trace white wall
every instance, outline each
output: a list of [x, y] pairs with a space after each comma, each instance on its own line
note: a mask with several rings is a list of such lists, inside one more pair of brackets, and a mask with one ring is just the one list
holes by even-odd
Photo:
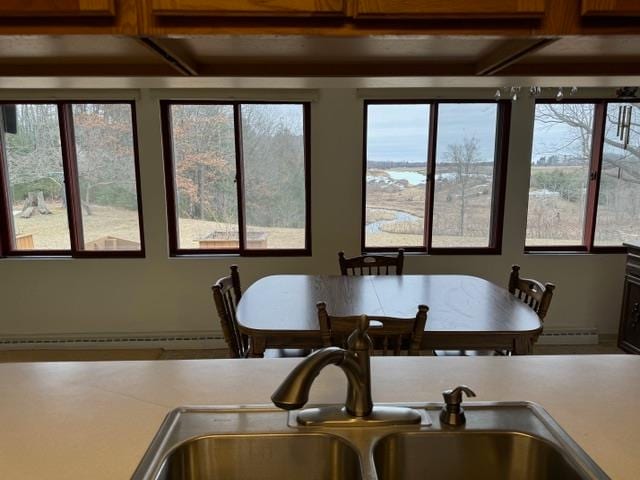
[[[0, 259], [0, 338], [81, 334], [165, 333], [219, 331], [209, 287], [217, 278], [226, 274], [231, 263], [239, 264], [244, 288], [262, 276], [279, 273], [338, 273], [336, 251], [343, 249], [349, 254], [359, 254], [360, 242], [363, 120], [362, 100], [368, 90], [333, 87], [310, 91], [285, 92], [284, 97], [313, 98], [311, 115], [312, 233], [313, 257], [270, 258], [206, 257], [169, 259], [158, 98], [169, 95], [168, 91], [134, 90], [104, 92], [0, 91], [0, 98], [47, 98], [55, 94], [59, 98], [135, 98], [137, 103], [144, 223], [147, 257], [143, 259]], [[533, 107], [533, 100], [524, 96], [513, 107], [506, 199], [503, 253], [498, 256], [442, 256], [410, 255], [406, 261], [406, 273], [463, 273], [477, 275], [505, 286], [511, 263], [521, 263], [523, 274], [558, 284], [556, 294], [546, 323], [547, 327], [597, 327], [601, 333], [616, 333], [622, 292], [625, 255], [555, 254], [523, 254], [525, 231]], [[373, 96], [472, 97], [492, 98], [495, 89], [477, 91], [413, 90], [370, 90]], [[200, 90], [170, 94], [175, 97], [229, 96], [230, 91]], [[265, 92], [264, 98], [278, 98], [278, 91]], [[252, 91], [245, 93], [253, 99], [261, 94]], [[243, 98], [243, 92], [230, 92], [237, 98]]]

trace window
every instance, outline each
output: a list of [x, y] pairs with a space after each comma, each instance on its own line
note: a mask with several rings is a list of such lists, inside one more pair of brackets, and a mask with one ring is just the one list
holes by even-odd
[[602, 159], [595, 226], [594, 243], [595, 247], [620, 246], [623, 241], [636, 241], [640, 239], [640, 103], [616, 103], [612, 102], [607, 104]]
[[171, 250], [172, 254], [237, 253], [244, 255], [310, 255], [310, 224], [308, 144], [309, 105], [305, 103], [176, 102], [162, 101]]
[[139, 256], [144, 256], [140, 202], [136, 138], [134, 128], [134, 105], [130, 102], [62, 102], [20, 102], [3, 104], [0, 134], [0, 184], [3, 200], [0, 215], [0, 232], [6, 255]]
[[638, 103], [600, 101], [560, 103], [548, 101], [536, 103], [527, 226], [526, 251], [563, 250], [596, 252], [620, 249], [624, 241], [640, 239], [640, 232], [637, 227], [640, 209], [640, 148]]
[[431, 253], [499, 253], [500, 249], [508, 128], [509, 102], [455, 101], [411, 102], [367, 101], [365, 105], [365, 161], [363, 251], [387, 251], [402, 247], [409, 251], [419, 251]]

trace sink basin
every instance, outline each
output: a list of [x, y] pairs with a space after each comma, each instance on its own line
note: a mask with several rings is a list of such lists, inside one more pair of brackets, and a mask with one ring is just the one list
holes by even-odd
[[133, 475], [133, 480], [296, 479], [312, 480], [331, 479], [377, 480], [454, 479], [604, 479], [609, 478], [593, 461], [541, 407], [527, 402], [473, 403], [465, 403], [466, 424], [457, 428], [439, 424], [438, 415], [442, 405], [437, 403], [404, 405], [416, 409], [422, 418], [421, 424], [389, 426], [362, 425], [337, 427], [319, 426], [300, 426], [296, 421], [299, 411], [286, 412], [272, 407], [184, 407], [175, 410], [168, 415]]
[[453, 428], [445, 426], [427, 431], [394, 433], [381, 438], [373, 448], [374, 463], [380, 480], [410, 480], [427, 478], [437, 480], [450, 480], [475, 478], [500, 479], [528, 479], [535, 480], [558, 479], [569, 480], [591, 478], [608, 478], [586, 454], [543, 409], [533, 404], [523, 403], [485, 405], [475, 404], [465, 407], [467, 421], [464, 426]]
[[192, 479], [205, 480], [223, 479], [227, 480], [240, 479], [293, 479], [320, 480], [361, 479], [358, 453], [340, 438], [325, 434], [300, 434], [296, 435], [276, 434], [268, 435], [220, 435], [197, 438], [184, 443], [172, 451], [163, 463], [157, 478], [164, 480], [176, 479], [185, 480]]
[[387, 436], [374, 449], [374, 459], [380, 480], [394, 479], [398, 480], [430, 478], [435, 480], [442, 479], [467, 479], [471, 478], [504, 479], [529, 479], [533, 480], [558, 479], [570, 480], [583, 478], [565, 455], [550, 443], [540, 438], [515, 432], [490, 432], [484, 433], [474, 432], [472, 433], [444, 433], [436, 434], [404, 433]]
[[331, 432], [299, 430], [288, 427], [289, 417], [287, 413], [272, 407], [184, 407], [175, 410], [167, 416], [132, 478], [136, 480], [217, 480], [290, 479], [321, 480], [362, 479], [361, 463], [358, 450], [342, 437]]

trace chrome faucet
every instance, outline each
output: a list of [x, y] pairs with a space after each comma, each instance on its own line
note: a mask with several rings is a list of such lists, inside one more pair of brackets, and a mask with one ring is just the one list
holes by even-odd
[[344, 407], [332, 407], [312, 408], [301, 411], [297, 416], [297, 422], [303, 425], [339, 425], [343, 426], [353, 424], [360, 425], [364, 422], [378, 424], [420, 423], [422, 416], [411, 408], [374, 406], [371, 395], [370, 352], [372, 348], [372, 341], [368, 334], [369, 320], [365, 314], [358, 318], [356, 328], [347, 339], [347, 349], [332, 347], [323, 348], [303, 359], [285, 379], [271, 397], [277, 407], [287, 410], [301, 409], [308, 402], [308, 394], [315, 379], [325, 366], [334, 365], [340, 367], [347, 377], [348, 385], [347, 396]]
[[336, 347], [328, 347], [317, 351], [304, 359], [287, 377], [271, 397], [275, 405], [286, 410], [299, 409], [307, 403], [309, 391], [313, 382], [323, 368], [332, 364], [342, 368], [348, 380], [347, 398], [345, 404], [346, 412], [353, 417], [365, 417], [371, 413], [373, 406], [371, 395], [370, 364], [370, 350], [372, 346], [372, 341], [367, 333], [368, 325], [368, 318], [363, 314], [358, 320], [355, 331], [349, 336], [347, 343], [348, 350]]

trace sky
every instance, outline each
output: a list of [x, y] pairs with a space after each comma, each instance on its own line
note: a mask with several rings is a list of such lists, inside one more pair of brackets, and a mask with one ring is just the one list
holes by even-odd
[[[367, 157], [369, 161], [380, 161], [426, 163], [429, 116], [429, 105], [405, 104], [370, 104], [368, 108]], [[448, 104], [444, 103], [439, 105], [437, 160], [440, 161], [448, 145], [462, 142], [466, 138], [478, 138], [481, 161], [492, 161], [494, 157], [497, 107], [496, 103], [478, 104]], [[536, 121], [534, 128], [533, 158], [536, 162], [540, 157], [557, 154], [576, 155], [581, 153], [581, 140], [577, 140], [577, 129], [563, 124], [546, 124]], [[609, 122], [607, 132], [613, 134], [614, 127]], [[618, 104], [611, 104], [609, 108], [617, 112]], [[637, 115], [640, 109], [636, 108], [633, 115]], [[583, 106], [592, 111], [593, 106]]]
[[[416, 105], [412, 104], [392, 105], [370, 104], [368, 112], [368, 159], [372, 161], [387, 161], [421, 163], [426, 163], [429, 117], [429, 105]], [[438, 141], [436, 150], [437, 160], [441, 159], [448, 145], [461, 142], [466, 138], [477, 138], [479, 142], [479, 150], [483, 161], [492, 161], [494, 156], [497, 107], [496, 103], [486, 104], [443, 104], [439, 104]]]

